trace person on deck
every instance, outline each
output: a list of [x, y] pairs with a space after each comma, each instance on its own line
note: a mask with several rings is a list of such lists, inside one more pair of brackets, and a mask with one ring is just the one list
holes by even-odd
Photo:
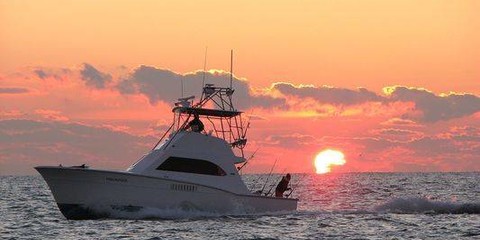
[[275, 196], [278, 197], [284, 197], [283, 194], [286, 190], [290, 190], [291, 188], [288, 187], [290, 179], [291, 179], [291, 175], [290, 174], [286, 174], [286, 176], [282, 177], [282, 179], [277, 186], [275, 192]]
[[187, 130], [189, 127], [192, 131], [197, 132], [202, 132], [204, 129], [204, 125], [200, 119], [198, 114], [194, 114], [194, 119], [189, 122], [187, 126]]

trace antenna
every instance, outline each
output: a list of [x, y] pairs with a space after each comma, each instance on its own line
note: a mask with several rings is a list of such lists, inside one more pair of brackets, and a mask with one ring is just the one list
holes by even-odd
[[206, 71], [207, 59], [208, 45], [205, 49], [204, 64], [203, 78], [202, 81], [202, 90], [205, 85], [206, 75]]
[[230, 89], [232, 89], [233, 75], [233, 48], [231, 51], [231, 59], [230, 74]]
[[181, 93], [182, 99], [184, 96], [184, 81], [182, 77], [181, 79]]

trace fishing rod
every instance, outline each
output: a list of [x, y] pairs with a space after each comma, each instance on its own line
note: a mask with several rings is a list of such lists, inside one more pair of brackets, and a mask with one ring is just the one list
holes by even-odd
[[263, 191], [265, 188], [265, 187], [267, 184], [270, 176], [273, 171], [274, 168], [278, 160], [278, 158], [277, 158], [274, 163], [272, 167], [265, 183], [260, 192], [261, 193], [263, 193]]
[[248, 162], [252, 159], [253, 159], [255, 155], [259, 149], [259, 146], [248, 159], [238, 168], [238, 171], [241, 171], [243, 167], [245, 167]]
[[302, 181], [308, 174], [303, 175], [301, 178], [300, 178], [295, 186], [296, 187], [292, 187], [290, 193], [286, 195], [286, 199], [287, 197], [288, 199], [293, 192], [300, 184]]
[[[265, 195], [266, 196], [268, 196], [273, 188], [275, 187], [275, 184], [273, 184], [269, 190]], [[281, 175], [282, 177], [285, 172], [287, 168], [286, 168], [282, 171]]]

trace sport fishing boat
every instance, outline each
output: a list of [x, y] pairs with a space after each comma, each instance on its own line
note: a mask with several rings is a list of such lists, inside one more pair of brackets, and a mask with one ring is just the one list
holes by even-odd
[[229, 215], [258, 214], [286, 211], [296, 211], [298, 199], [287, 197], [275, 197], [249, 190], [240, 175], [239, 166], [246, 161], [243, 150], [247, 143], [246, 135], [248, 126], [241, 117], [242, 113], [234, 108], [232, 98], [234, 91], [230, 82], [230, 87], [217, 87], [212, 84], [205, 84], [200, 100], [194, 104], [194, 96], [179, 99], [172, 111], [174, 116], [173, 122], [152, 150], [142, 157], [125, 171], [119, 171], [92, 169], [85, 165], [73, 167], [53, 166], [40, 166], [35, 168], [47, 183], [62, 214], [68, 219], [84, 219], [115, 218], [109, 210], [118, 210], [130, 213], [145, 209], [176, 210], [195, 211]]

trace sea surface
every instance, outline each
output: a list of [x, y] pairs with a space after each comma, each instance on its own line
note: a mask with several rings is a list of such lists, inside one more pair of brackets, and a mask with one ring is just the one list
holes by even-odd
[[[225, 216], [208, 213], [174, 211], [145, 210], [132, 216], [135, 220], [116, 219], [92, 220], [66, 220], [58, 209], [46, 184], [40, 176], [0, 176], [0, 239], [480, 239], [480, 173], [349, 173], [345, 174], [307, 175], [303, 174], [293, 175], [291, 185], [295, 189], [291, 195], [300, 199], [297, 212], [268, 215], [247, 215]], [[253, 189], [262, 189], [268, 175], [243, 175], [247, 185]], [[280, 179], [280, 175], [272, 175], [265, 188], [268, 189]]]

